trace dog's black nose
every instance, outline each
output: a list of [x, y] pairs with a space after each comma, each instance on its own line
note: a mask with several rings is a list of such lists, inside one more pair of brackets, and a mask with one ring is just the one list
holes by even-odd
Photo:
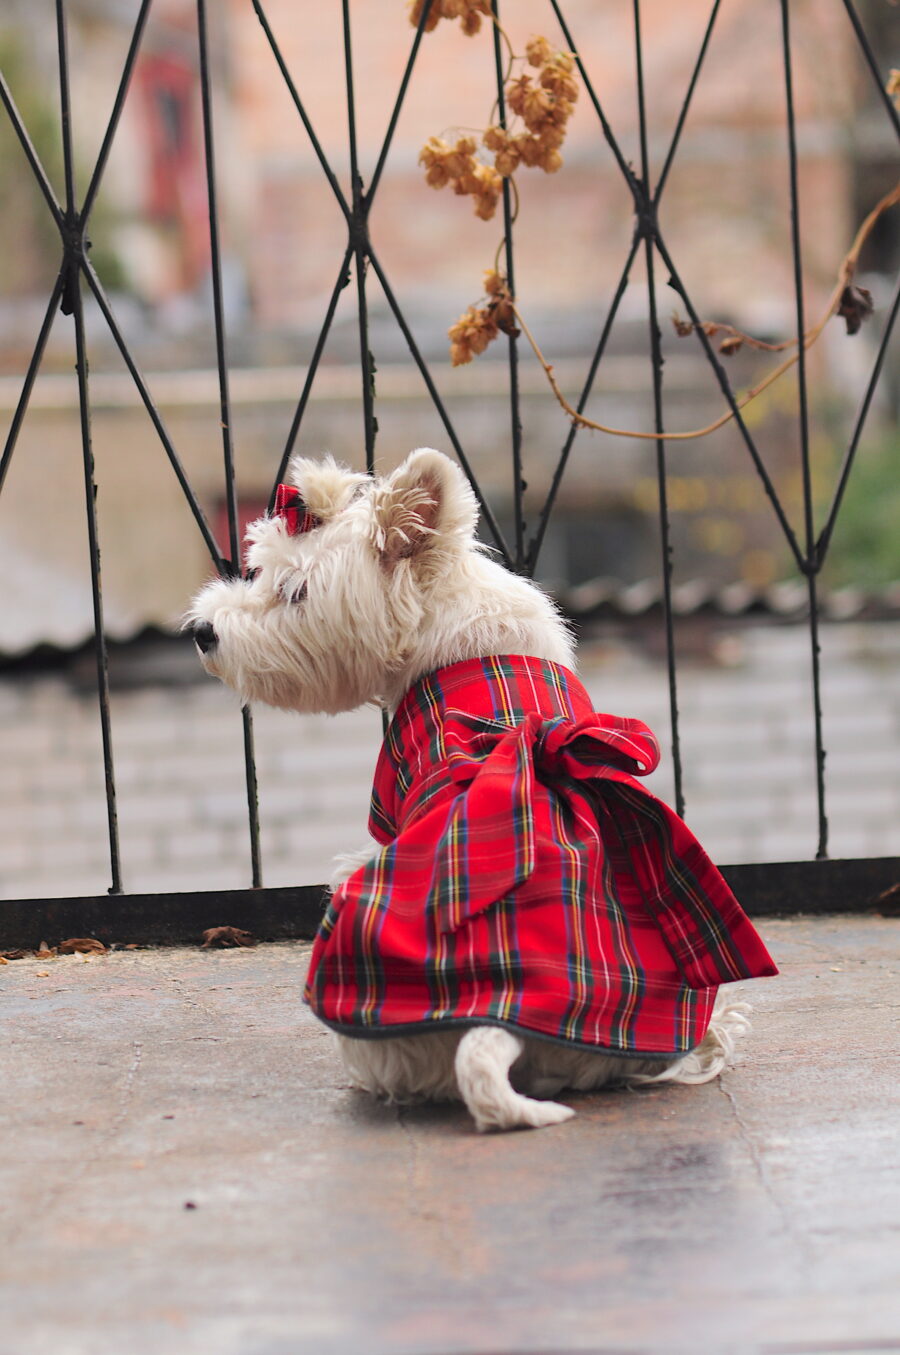
[[218, 639], [213, 627], [209, 622], [200, 622], [193, 627], [193, 637], [198, 647], [202, 653], [206, 653], [217, 645]]

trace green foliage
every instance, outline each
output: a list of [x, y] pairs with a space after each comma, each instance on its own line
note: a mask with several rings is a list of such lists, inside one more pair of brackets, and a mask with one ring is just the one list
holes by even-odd
[[869, 588], [900, 580], [900, 430], [894, 425], [879, 433], [863, 435], [839, 512], [823, 576], [829, 586], [853, 586]]
[[[59, 234], [6, 110], [0, 109], [0, 229], [4, 238], [16, 246], [0, 253], [0, 291], [6, 296], [20, 296], [45, 291], [58, 269], [62, 252]], [[34, 69], [15, 34], [0, 32], [0, 65], [34, 149], [59, 202], [64, 201], [64, 168], [58, 112], [45, 94]], [[91, 259], [104, 284], [112, 290], [124, 286], [123, 271], [112, 242], [112, 216], [100, 197], [92, 212], [87, 235], [92, 242]], [[76, 167], [76, 181], [85, 187], [88, 175]]]

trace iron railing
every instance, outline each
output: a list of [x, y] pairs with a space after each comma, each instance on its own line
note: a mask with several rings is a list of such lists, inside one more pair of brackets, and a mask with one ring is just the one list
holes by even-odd
[[[802, 528], [796, 530], [739, 404], [729, 373], [705, 330], [660, 225], [659, 211], [720, 12], [722, 0], [714, 0], [659, 174], [653, 179], [648, 148], [641, 0], [632, 0], [639, 158], [636, 166], [627, 159], [590, 73], [578, 55], [578, 72], [598, 126], [634, 204], [634, 229], [575, 408], [582, 413], [591, 395], [632, 270], [642, 256], [646, 277], [661, 558], [662, 604], [666, 641], [676, 808], [684, 813], [671, 543], [657, 273], [660, 268], [680, 299], [772, 509], [797, 571], [806, 580], [818, 827], [818, 858], [827, 857], [828, 836], [819, 636], [819, 579], [886, 355], [900, 300], [900, 279], [884, 316], [875, 354], [824, 523], [817, 525], [811, 471], [808, 378], [803, 336], [806, 331], [798, 183], [791, 0], [773, 0], [780, 11], [797, 348], [798, 422], [803, 503]], [[90, 258], [90, 222], [142, 44], [153, 0], [140, 0], [112, 111], [86, 189], [80, 196], [76, 184], [66, 0], [55, 0], [65, 194], [58, 199], [5, 79], [0, 76], [0, 98], [60, 237], [60, 262], [0, 460], [1, 493], [57, 311], [71, 317], [78, 382], [87, 530], [94, 615], [94, 643], [105, 771], [112, 895], [123, 894], [119, 843], [91, 427], [91, 394], [83, 302], [85, 291], [92, 296], [125, 363], [217, 571], [232, 576], [240, 567], [239, 521], [229, 389], [228, 346], [224, 310], [207, 0], [196, 0], [199, 80], [209, 214], [210, 268], [222, 431], [223, 495], [227, 510], [228, 539], [224, 547], [216, 538]], [[349, 186], [342, 183], [321, 142], [260, 0], [249, 0], [261, 25], [272, 57], [343, 218], [347, 236], [338, 249], [335, 279], [281, 456], [272, 474], [272, 489], [281, 480], [298, 437], [341, 294], [354, 276], [358, 315], [361, 410], [368, 470], [373, 469], [377, 428], [373, 358], [370, 350], [367, 279], [374, 274], [454, 451], [478, 498], [485, 529], [508, 566], [528, 574], [535, 570], [579, 430], [573, 422], [562, 444], [543, 504], [530, 524], [525, 519], [521, 403], [518, 374], [520, 338], [508, 337], [512, 529], [507, 540], [480, 484], [374, 243], [369, 222], [420, 49], [431, 4], [425, 3], [373, 172], [366, 184], [359, 164], [350, 0], [341, 0], [350, 170]], [[871, 78], [878, 104], [900, 142], [900, 117], [885, 89], [886, 78], [853, 0], [833, 0], [846, 11], [849, 37]], [[262, 883], [252, 718], [245, 708], [243, 719], [252, 884], [258, 890]], [[510, 186], [503, 180], [504, 271], [515, 296], [515, 238]], [[504, 69], [499, 31], [493, 28], [498, 118], [504, 126]], [[577, 55], [580, 41], [557, 0], [547, 0], [569, 48]]]

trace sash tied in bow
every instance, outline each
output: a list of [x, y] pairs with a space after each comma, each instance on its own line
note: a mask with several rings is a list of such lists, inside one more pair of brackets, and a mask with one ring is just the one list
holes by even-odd
[[[465, 791], [454, 799], [448, 820], [436, 844], [433, 900], [441, 932], [454, 931], [531, 877], [536, 862], [535, 823], [532, 810], [535, 780], [554, 784], [595, 779], [631, 781], [633, 776], [650, 774], [659, 762], [659, 747], [653, 733], [638, 720], [606, 725], [598, 714], [575, 722], [564, 717], [546, 719], [536, 712], [529, 713], [519, 726], [505, 730], [498, 741], [498, 724], [458, 712], [446, 733], [447, 758], [451, 779]], [[483, 760], [478, 758], [480, 733], [494, 745]], [[464, 880], [464, 888], [446, 888], [446, 881]]]

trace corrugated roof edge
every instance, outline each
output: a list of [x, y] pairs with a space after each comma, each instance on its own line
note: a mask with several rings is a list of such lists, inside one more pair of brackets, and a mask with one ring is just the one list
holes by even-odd
[[[719, 585], [703, 579], [694, 579], [672, 586], [672, 606], [675, 617], [704, 615], [726, 619], [752, 617], [799, 621], [808, 615], [808, 585], [802, 580], [781, 582], [762, 588], [742, 582]], [[625, 620], [643, 616], [663, 608], [663, 590], [659, 580], [648, 579], [630, 585], [616, 579], [603, 577], [558, 590], [556, 595], [564, 611], [576, 621], [585, 622], [610, 618]], [[899, 580], [874, 590], [847, 588], [819, 592], [820, 617], [833, 621], [900, 618], [900, 584]]]
[[[721, 586], [700, 578], [675, 585], [671, 591], [675, 618], [700, 617], [716, 620], [798, 623], [808, 616], [808, 592], [803, 581], [789, 581], [758, 589], [741, 582]], [[553, 590], [564, 614], [579, 628], [607, 621], [626, 623], [652, 617], [662, 611], [662, 586], [657, 580], [650, 579], [629, 583], [610, 578], [598, 578], [581, 584]], [[820, 616], [827, 622], [900, 620], [900, 580], [877, 589], [869, 590], [846, 588], [819, 593]], [[79, 642], [68, 646], [45, 642], [17, 653], [0, 651], [0, 674], [88, 666], [93, 664], [93, 637], [87, 630]], [[188, 635], [152, 625], [136, 627], [132, 632], [107, 637], [110, 655], [125, 661], [135, 651], [153, 645], [171, 651], [183, 651], [190, 643]], [[162, 665], [170, 679], [173, 673], [164, 659]]]

